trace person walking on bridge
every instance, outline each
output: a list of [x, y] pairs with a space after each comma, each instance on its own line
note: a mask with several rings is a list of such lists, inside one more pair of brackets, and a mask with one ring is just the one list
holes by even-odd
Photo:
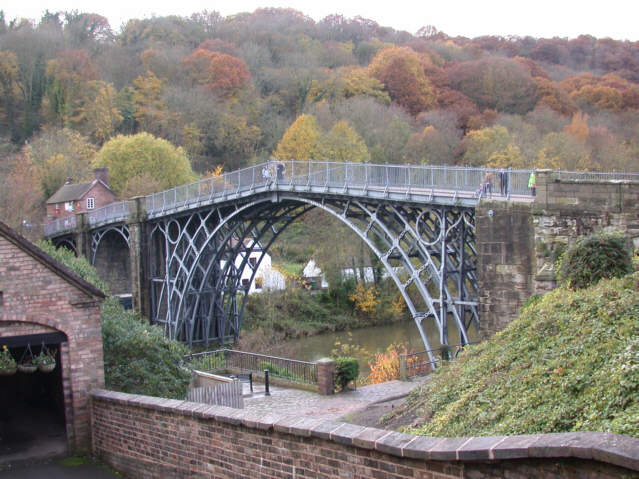
[[536, 196], [536, 179], [535, 172], [533, 169], [530, 174], [528, 183], [528, 187], [531, 191], [532, 197]]
[[507, 196], [508, 192], [508, 173], [506, 169], [502, 168], [499, 173], [500, 185], [500, 194], [503, 196]]

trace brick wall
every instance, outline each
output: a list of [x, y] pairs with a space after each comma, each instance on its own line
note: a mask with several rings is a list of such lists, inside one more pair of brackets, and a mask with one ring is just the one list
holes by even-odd
[[97, 390], [92, 392], [92, 442], [94, 454], [127, 476], [143, 479], [158, 478], [331, 478], [437, 479], [466, 478], [593, 478], [639, 477], [639, 439], [603, 433], [575, 433], [505, 437], [435, 438], [416, 436], [314, 418], [270, 415], [259, 417], [248, 411], [188, 402]]
[[4, 299], [0, 308], [0, 344], [2, 338], [57, 331], [65, 333], [68, 340], [60, 348], [67, 434], [70, 450], [80, 452], [89, 450], [89, 392], [92, 388], [103, 387], [104, 379], [99, 304], [94, 297], [75, 287], [13, 243], [0, 236], [0, 290]]

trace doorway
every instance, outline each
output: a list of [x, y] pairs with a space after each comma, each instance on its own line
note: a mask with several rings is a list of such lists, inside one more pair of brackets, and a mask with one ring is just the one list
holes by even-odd
[[0, 344], [5, 344], [18, 363], [22, 358], [39, 355], [41, 351], [47, 351], [55, 358], [55, 366], [51, 372], [36, 371], [29, 373], [19, 371], [9, 376], [0, 376], [0, 464], [11, 464], [64, 455], [68, 452], [65, 421], [65, 409], [60, 348], [60, 333], [35, 335], [0, 338]]

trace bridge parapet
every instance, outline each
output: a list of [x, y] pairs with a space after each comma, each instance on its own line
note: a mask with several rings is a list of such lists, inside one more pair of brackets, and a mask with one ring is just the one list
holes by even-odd
[[77, 227], [77, 215], [70, 215], [55, 220], [44, 225], [44, 233], [45, 237], [50, 237], [75, 230]]
[[100, 208], [95, 209], [88, 212], [88, 223], [91, 228], [106, 223], [123, 220], [129, 217], [130, 213], [129, 201], [123, 201], [112, 203]]

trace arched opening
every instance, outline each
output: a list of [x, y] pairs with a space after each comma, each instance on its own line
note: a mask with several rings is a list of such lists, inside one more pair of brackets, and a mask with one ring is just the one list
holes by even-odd
[[10, 375], [0, 375], [0, 463], [11, 463], [45, 458], [67, 453], [66, 412], [69, 408], [65, 401], [71, 401], [71, 398], [65, 398], [63, 391], [63, 369], [61, 347], [67, 340], [66, 335], [60, 332], [36, 334], [0, 338], [0, 347], [5, 346], [17, 361], [37, 356], [42, 352], [49, 352], [55, 361], [54, 369], [45, 372], [45, 367], [31, 372], [18, 371]]
[[78, 256], [77, 247], [75, 241], [72, 237], [68, 237], [63, 236], [54, 240], [54, 244], [57, 250], [63, 248], [68, 250], [72, 252], [76, 257]]
[[131, 276], [130, 255], [128, 242], [128, 238], [125, 231], [118, 228], [113, 228], [103, 232], [98, 232], [94, 234], [92, 249], [93, 251], [92, 262], [96, 268], [101, 279], [105, 281], [109, 288], [110, 294], [121, 296], [131, 295]]
[[[427, 349], [430, 343], [421, 324], [435, 320], [439, 335], [437, 343], [449, 344], [450, 333], [457, 335], [462, 343], [468, 343], [468, 327], [478, 322], [476, 295], [476, 277], [474, 241], [474, 212], [455, 205], [427, 205], [399, 202], [353, 200], [346, 198], [307, 197], [297, 194], [282, 195], [275, 201], [271, 198], [225, 209], [203, 210], [189, 216], [165, 220], [166, 256], [166, 276], [163, 287], [166, 300], [166, 316], [159, 318], [176, 337], [189, 343], [207, 341], [214, 338], [200, 336], [202, 318], [210, 323], [218, 310], [206, 299], [212, 295], [222, 296], [223, 322], [237, 335], [248, 289], [227, 259], [235, 257], [244, 241], [261, 242], [264, 251], [290, 223], [290, 219], [314, 208], [323, 209], [347, 225], [370, 248], [399, 288]], [[161, 311], [163, 304], [155, 303], [155, 312]]]

